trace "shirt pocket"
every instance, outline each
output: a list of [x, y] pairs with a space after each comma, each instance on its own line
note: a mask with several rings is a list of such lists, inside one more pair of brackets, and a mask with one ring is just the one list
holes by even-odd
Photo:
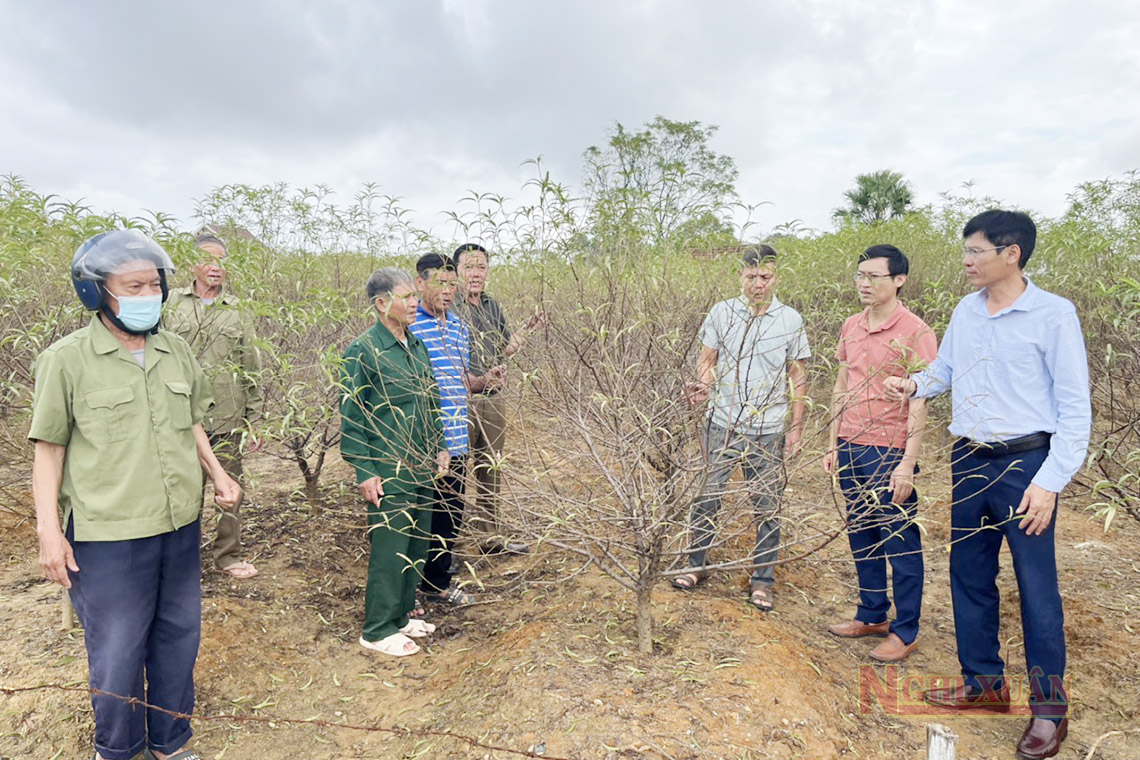
[[185, 381], [166, 381], [165, 385], [168, 391], [167, 398], [170, 414], [171, 422], [176, 429], [183, 430], [189, 429], [192, 425], [191, 404], [191, 386]]
[[241, 325], [228, 320], [220, 320], [206, 321], [201, 326], [202, 334], [199, 340], [198, 360], [204, 365], [208, 367], [216, 373], [224, 370], [220, 365], [238, 361], [240, 357], [238, 352], [243, 336]]
[[131, 386], [117, 386], [91, 390], [84, 392], [84, 404], [80, 405], [77, 411], [76, 422], [86, 438], [96, 443], [111, 443], [125, 441], [132, 437], [131, 415], [134, 392]]

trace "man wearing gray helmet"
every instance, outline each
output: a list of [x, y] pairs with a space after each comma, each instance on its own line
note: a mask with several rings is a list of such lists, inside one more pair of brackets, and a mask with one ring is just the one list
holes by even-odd
[[[209, 385], [185, 341], [158, 326], [173, 266], [164, 249], [138, 230], [119, 230], [95, 235], [78, 249], [72, 264], [73, 285], [85, 307], [97, 313], [90, 323], [46, 348], [34, 362], [35, 389], [30, 439], [34, 442], [33, 485], [41, 565], [47, 578], [66, 587], [85, 632], [95, 724], [95, 759], [130, 760], [142, 750], [148, 760], [196, 760], [197, 753], [182, 749], [192, 734], [187, 716], [194, 708], [193, 672], [201, 629], [200, 538], [199, 514], [203, 471], [213, 480], [217, 504], [231, 509], [242, 495], [239, 485], [221, 468], [201, 424], [211, 400]], [[159, 709], [140, 709], [128, 702], [133, 698]]]

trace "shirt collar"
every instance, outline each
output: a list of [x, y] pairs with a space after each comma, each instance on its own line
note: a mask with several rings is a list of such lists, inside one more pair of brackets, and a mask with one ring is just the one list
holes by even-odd
[[108, 329], [101, 319], [97, 311], [93, 317], [91, 323], [91, 328], [92, 344], [96, 353], [101, 354], [113, 353], [122, 345], [119, 341]]
[[[107, 354], [116, 352], [120, 347], [127, 350], [117, 338], [113, 335], [100, 318], [98, 312], [93, 317], [91, 323], [91, 334], [92, 346], [97, 354]], [[171, 350], [161, 332], [156, 335], [146, 335], [145, 345], [165, 353], [170, 353]]]
[[[769, 316], [774, 316], [774, 313], [785, 306], [779, 300], [777, 296], [773, 293], [768, 307], [762, 315], [756, 315], [760, 317]], [[751, 316], [752, 314], [751, 306], [747, 299], [742, 294], [737, 300], [745, 311]]]
[[[193, 298], [199, 301], [203, 300], [197, 294], [194, 289], [194, 282], [189, 285], [181, 288], [176, 289], [171, 293], [185, 297]], [[215, 298], [213, 303], [222, 303], [228, 305], [232, 305], [232, 298], [230, 294], [223, 289]]]
[[[378, 348], [382, 350], [390, 347], [398, 343], [397, 339], [394, 335], [384, 324], [377, 320], [371, 330], [373, 344]], [[406, 337], [412, 334], [405, 328], [405, 335]]]
[[869, 320], [870, 312], [870, 307], [866, 308], [861, 315], [861, 320], [863, 325], [869, 334], [873, 334], [889, 330], [894, 327], [904, 314], [909, 313], [909, 309], [900, 301], [897, 307], [890, 317], [881, 325], [873, 329], [871, 328]]
[[976, 294], [975, 309], [980, 313], [988, 317], [997, 317], [1010, 312], [1017, 311], [1028, 312], [1032, 310], [1036, 304], [1040, 291], [1027, 276], [1022, 275], [1022, 279], [1026, 286], [1026, 290], [1009, 306], [990, 316], [986, 303], [988, 298], [988, 289], [983, 289]]
[[[439, 322], [440, 318], [433, 315], [425, 309], [424, 309], [422, 304], [417, 306], [417, 321], [428, 321]], [[447, 323], [453, 322], [459, 318], [454, 315], [450, 309], [444, 313], [442, 322]]]

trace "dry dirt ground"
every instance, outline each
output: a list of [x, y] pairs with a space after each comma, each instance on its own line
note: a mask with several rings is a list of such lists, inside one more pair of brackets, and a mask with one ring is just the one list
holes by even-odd
[[[698, 592], [681, 593], [662, 585], [655, 597], [658, 643], [653, 656], [636, 653], [632, 598], [609, 581], [555, 552], [541, 551], [528, 558], [472, 559], [469, 569], [485, 586], [477, 606], [460, 611], [431, 610], [440, 628], [423, 655], [394, 662], [358, 647], [366, 550], [352, 495], [333, 487], [315, 507], [290, 490], [296, 477], [282, 464], [260, 455], [250, 460], [255, 478], [245, 513], [248, 549], [262, 573], [251, 581], [235, 581], [212, 570], [205, 573], [203, 642], [197, 668], [198, 697], [195, 747], [207, 758], [238, 760], [434, 757], [506, 758], [519, 756], [433, 732], [454, 732], [486, 745], [566, 758], [924, 758], [926, 724], [939, 721], [959, 734], [958, 758], [1010, 758], [1026, 718], [976, 714], [948, 717], [894, 713], [860, 699], [860, 686], [894, 673], [865, 658], [874, 642], [837, 640], [826, 633], [826, 625], [853, 613], [854, 573], [843, 541], [778, 572], [778, 609], [764, 617], [745, 603], [746, 573], [719, 574]], [[1085, 758], [1094, 742], [1108, 731], [1140, 729], [1140, 526], [1126, 517], [1108, 534], [1072, 501], [1062, 507], [1058, 539], [1072, 681], [1072, 725], [1061, 759]], [[36, 564], [34, 530], [29, 522], [0, 514], [0, 689], [51, 684], [85, 688], [87, 671], [81, 629], [60, 630], [60, 589], [43, 581]], [[89, 758], [93, 727], [87, 694], [50, 689], [0, 696], [0, 758]], [[947, 576], [948, 491], [944, 467], [924, 475], [929, 545], [925, 603], [921, 648], [898, 671], [899, 679], [957, 673]], [[1025, 675], [1013, 574], [1003, 558], [1003, 650], [1012, 676]], [[1140, 732], [1105, 738], [1094, 756], [1103, 760], [1140, 759]], [[824, 478], [806, 475], [791, 482], [794, 502], [828, 501]], [[347, 481], [347, 472], [338, 461], [325, 476], [329, 484]], [[379, 731], [397, 726], [412, 733]]]

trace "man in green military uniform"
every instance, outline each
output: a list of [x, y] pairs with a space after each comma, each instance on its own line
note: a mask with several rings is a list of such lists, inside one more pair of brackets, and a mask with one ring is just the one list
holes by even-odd
[[410, 637], [423, 637], [435, 630], [433, 625], [407, 615], [415, 606], [415, 593], [423, 572], [431, 529], [433, 478], [447, 475], [450, 463], [440, 411], [440, 393], [433, 376], [429, 355], [424, 343], [407, 329], [416, 319], [418, 299], [411, 276], [397, 269], [385, 268], [372, 274], [365, 291], [378, 317], [377, 323], [347, 348], [342, 372], [342, 432], [340, 446], [343, 459], [355, 469], [359, 491], [369, 504], [368, 518], [371, 547], [366, 590], [365, 620], [360, 645], [396, 657], [415, 654], [421, 649]]
[[[33, 485], [41, 565], [48, 579], [67, 588], [85, 633], [94, 713], [96, 760], [130, 760], [142, 750], [148, 760], [194, 760], [200, 756], [182, 748], [192, 735], [187, 718], [194, 705], [193, 671], [201, 629], [200, 514], [203, 469], [214, 482], [215, 499], [221, 507], [233, 507], [242, 491], [214, 456], [201, 422], [211, 400], [209, 385], [186, 342], [157, 326], [173, 266], [162, 248], [138, 230], [121, 230], [100, 234], [79, 247], [72, 264], [73, 283], [84, 306], [98, 312], [89, 324], [52, 344], [36, 359], [33, 414], [29, 437], [34, 442]], [[134, 707], [131, 700], [143, 701], [157, 709]]]
[[[240, 481], [243, 471], [242, 451], [256, 452], [262, 443], [252, 432], [251, 427], [263, 414], [263, 398], [259, 385], [261, 365], [252, 330], [253, 318], [243, 310], [235, 297], [224, 291], [226, 272], [224, 265], [227, 249], [222, 241], [212, 236], [200, 236], [197, 243], [203, 257], [193, 269], [195, 279], [191, 285], [173, 291], [166, 313], [166, 325], [189, 343], [211, 382], [215, 404], [208, 413], [204, 425], [217, 456], [231, 477]], [[258, 574], [255, 565], [240, 558], [240, 503], [231, 510], [222, 510], [218, 516], [213, 551], [215, 566], [237, 578], [248, 578]]]

